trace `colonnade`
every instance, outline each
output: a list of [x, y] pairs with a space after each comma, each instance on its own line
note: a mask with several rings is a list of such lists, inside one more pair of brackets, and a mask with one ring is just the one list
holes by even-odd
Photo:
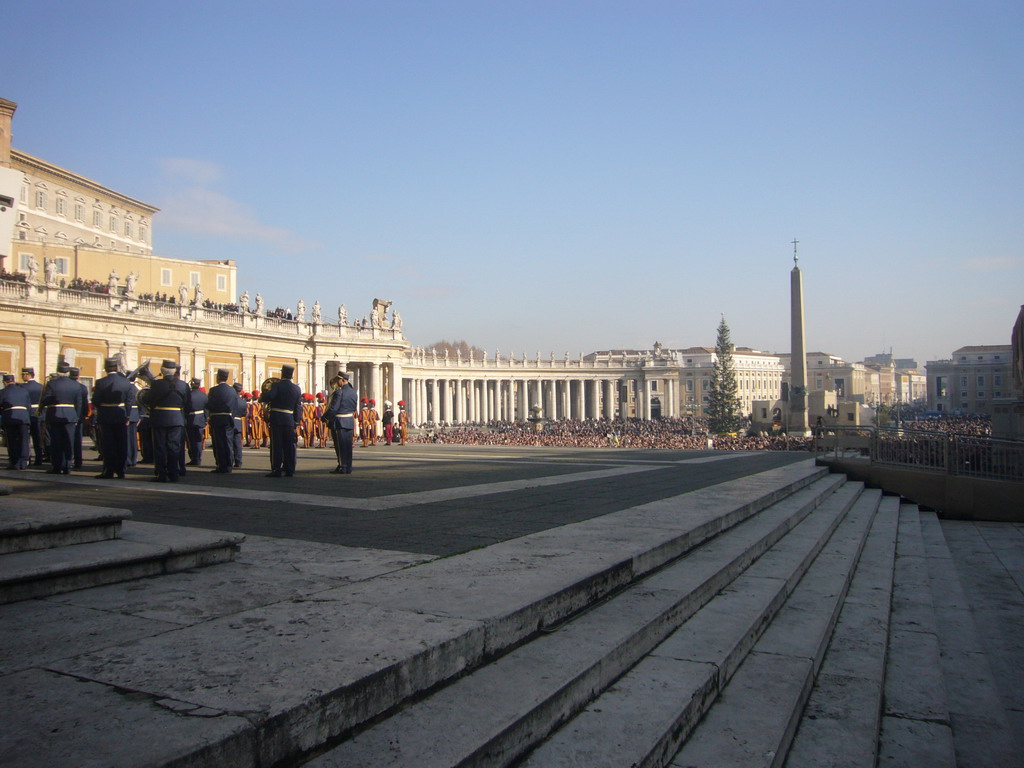
[[530, 418], [534, 407], [540, 405], [542, 417], [549, 419], [611, 419], [623, 416], [633, 416], [649, 419], [656, 415], [680, 415], [679, 379], [646, 380], [625, 376], [615, 378], [577, 377], [554, 378], [541, 376], [509, 377], [474, 377], [445, 371], [443, 376], [407, 375], [403, 382], [403, 396], [413, 424], [442, 423], [452, 424], [523, 420]]

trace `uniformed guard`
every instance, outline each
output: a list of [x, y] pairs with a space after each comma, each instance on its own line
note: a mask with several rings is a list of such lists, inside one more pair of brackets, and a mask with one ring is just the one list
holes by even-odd
[[201, 387], [201, 380], [194, 378], [189, 381], [190, 391], [190, 402], [186, 430], [187, 440], [186, 444], [189, 457], [189, 466], [200, 466], [205, 443], [207, 420], [208, 397]]
[[49, 439], [49, 448], [51, 468], [48, 472], [54, 474], [69, 474], [73, 463], [73, 449], [74, 431], [82, 405], [83, 394], [80, 385], [69, 378], [69, 365], [65, 362], [59, 362], [55, 375], [49, 380], [40, 397], [39, 411], [45, 422]]
[[400, 445], [405, 445], [407, 439], [410, 419], [408, 413], [405, 408], [405, 402], [400, 400], [398, 404], [399, 408], [398, 421], [400, 440]]
[[129, 424], [131, 404], [134, 400], [135, 388], [119, 369], [118, 358], [110, 357], [104, 361], [105, 376], [98, 380], [93, 390], [92, 400], [99, 437], [103, 466], [102, 472], [95, 477], [102, 479], [124, 478], [129, 455]]
[[302, 393], [299, 387], [292, 382], [294, 367], [290, 365], [283, 365], [281, 373], [281, 378], [272, 384], [265, 394], [261, 395], [260, 399], [269, 409], [271, 471], [266, 477], [293, 476], [296, 468], [297, 433], [296, 429], [302, 418]]
[[89, 414], [89, 391], [87, 386], [79, 381], [80, 373], [80, 368], [72, 366], [69, 370], [69, 378], [74, 381], [81, 387], [83, 396], [82, 403], [82, 408], [79, 414], [79, 418], [76, 424], [73, 442], [73, 468], [80, 469], [83, 464], [83, 433]]
[[233, 466], [240, 466], [240, 456], [236, 465], [235, 460], [235, 413], [244, 405], [235, 388], [227, 383], [229, 372], [225, 369], [218, 369], [216, 373], [217, 384], [210, 390], [207, 402], [208, 417], [216, 466], [213, 473], [230, 474]]
[[395, 415], [393, 410], [391, 401], [384, 400], [384, 409], [381, 417], [386, 446], [391, 446], [393, 441], [394, 433], [394, 423]]
[[177, 482], [181, 468], [182, 443], [186, 413], [189, 406], [189, 387], [177, 377], [178, 367], [173, 361], [165, 360], [161, 367], [162, 378], [154, 381], [150, 388], [150, 421], [153, 441], [156, 478], [153, 479], [158, 482]]
[[337, 466], [332, 472], [337, 473], [352, 474], [354, 433], [359, 402], [358, 395], [349, 382], [348, 374], [343, 371], [337, 374], [335, 381], [338, 385], [332, 393], [323, 418], [331, 430], [337, 459]]
[[22, 382], [20, 386], [26, 390], [30, 395], [32, 406], [30, 413], [30, 433], [34, 459], [33, 464], [40, 467], [44, 461], [44, 451], [42, 429], [43, 420], [38, 408], [42, 392], [42, 385], [34, 379], [35, 373], [33, 367], [22, 367], [21, 372]]
[[0, 423], [5, 433], [8, 457], [7, 469], [23, 470], [28, 467], [30, 455], [30, 412], [32, 408], [30, 393], [17, 384], [13, 374], [3, 374], [3, 390], [0, 390]]
[[[379, 438], [378, 424], [380, 417], [376, 409], [376, 401], [373, 399], [369, 399], [369, 410], [366, 416], [366, 420], [369, 432], [369, 445], [374, 446]], [[364, 436], [364, 441], [367, 439]]]
[[232, 385], [239, 397], [233, 414], [234, 428], [233, 443], [234, 447], [233, 456], [233, 467], [238, 468], [242, 467], [242, 454], [245, 424], [244, 420], [248, 412], [248, 406], [246, 402], [242, 397], [242, 387], [241, 383], [237, 381]]

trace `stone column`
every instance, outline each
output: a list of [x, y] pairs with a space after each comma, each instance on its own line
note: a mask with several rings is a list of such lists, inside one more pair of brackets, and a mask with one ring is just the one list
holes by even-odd
[[436, 423], [441, 422], [440, 413], [440, 381], [437, 377], [430, 380], [430, 391], [431, 403], [429, 419]]
[[789, 429], [791, 433], [804, 436], [810, 434], [806, 400], [807, 380], [805, 338], [804, 311], [802, 295], [802, 277], [800, 269], [795, 265], [791, 272], [791, 363], [789, 415]]

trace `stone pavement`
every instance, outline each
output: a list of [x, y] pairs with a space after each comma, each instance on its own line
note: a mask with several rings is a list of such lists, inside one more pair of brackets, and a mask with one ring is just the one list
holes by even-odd
[[[403, 698], [459, 675], [514, 647], [530, 633], [585, 605], [612, 596], [645, 572], [669, 576], [659, 569], [702, 539], [726, 547], [718, 520], [736, 510], [734, 538], [743, 539], [744, 518], [780, 496], [760, 489], [790, 485], [794, 499], [833, 482], [813, 470], [806, 454], [411, 446], [357, 450], [355, 475], [333, 475], [328, 451], [300, 450], [299, 474], [293, 479], [266, 479], [266, 451], [247, 451], [246, 468], [227, 477], [193, 470], [177, 485], [150, 484], [141, 466], [124, 482], [13, 472], [0, 473], [19, 496], [131, 508], [136, 522], [243, 532], [247, 538], [235, 563], [0, 606], [0, 705], [8, 715], [0, 739], [0, 766], [293, 765], [343, 737], [336, 722], [364, 723], [389, 707], [377, 697]], [[1019, 670], [1024, 668], [1018, 621], [1024, 577], [1022, 527], [957, 523], [949, 543], [968, 597], [983, 611], [975, 619], [1002, 685], [996, 694], [1020, 734]], [[816, 522], [815, 502], [792, 503], [792, 522], [775, 512], [781, 531], [818, 527], [822, 546], [846, 510], [835, 507], [836, 523]], [[324, 753], [323, 765], [413, 765], [377, 752], [370, 762], [339, 762]], [[794, 586], [811, 561], [803, 557], [790, 578]], [[966, 717], [951, 703], [946, 727]], [[582, 585], [576, 592], [559, 592], [560, 584]], [[629, 612], [609, 606], [617, 623]], [[416, 759], [415, 764], [455, 764]]]

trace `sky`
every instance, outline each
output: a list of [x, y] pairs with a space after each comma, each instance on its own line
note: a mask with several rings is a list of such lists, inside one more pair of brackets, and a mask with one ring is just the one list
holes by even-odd
[[6, 6], [0, 97], [17, 102], [13, 146], [160, 208], [152, 223], [155, 254], [186, 259], [234, 259], [240, 292], [261, 293], [270, 309], [320, 301], [328, 318], [344, 302], [352, 319], [368, 314], [374, 297], [393, 301], [413, 345], [460, 339], [494, 353], [572, 355], [602, 349], [713, 346], [723, 316], [735, 344], [772, 352], [789, 351], [789, 281], [795, 238], [804, 282], [807, 348], [855, 360], [885, 351], [925, 363], [967, 344], [1006, 344], [1024, 296], [1024, 6], [1016, 1], [799, 2], [531, 0], [265, 2], [19, 1]]

